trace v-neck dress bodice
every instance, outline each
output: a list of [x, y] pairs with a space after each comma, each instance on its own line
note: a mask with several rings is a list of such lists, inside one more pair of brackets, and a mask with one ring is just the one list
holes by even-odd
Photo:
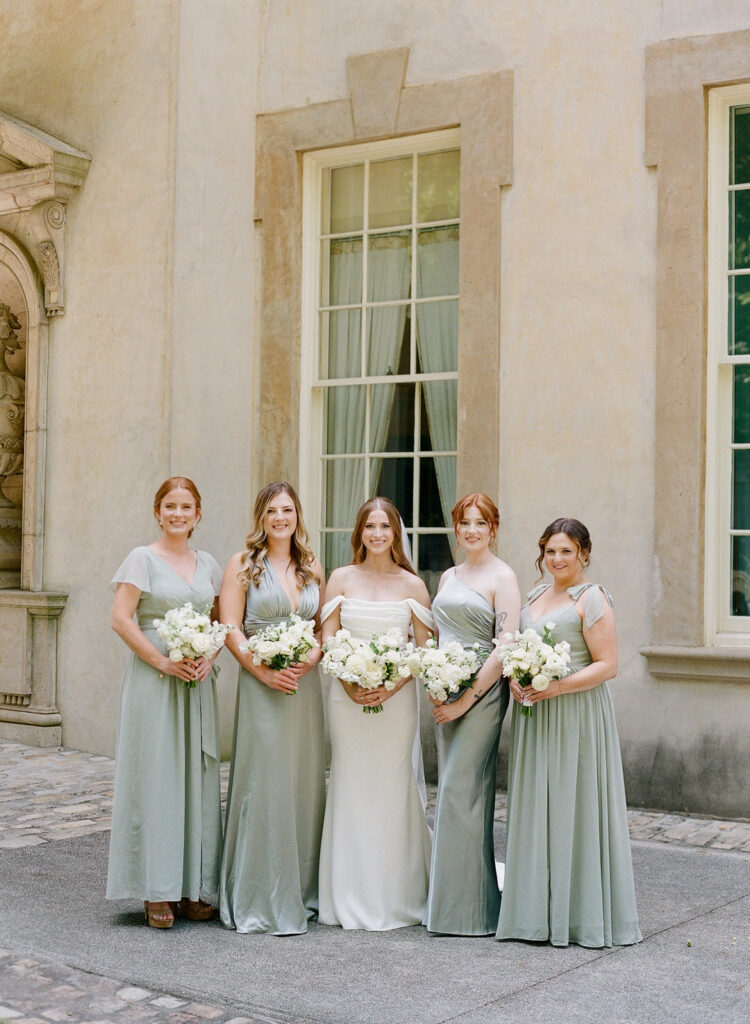
[[[494, 852], [494, 811], [497, 757], [501, 728], [509, 700], [508, 683], [500, 680], [466, 713], [456, 720], [435, 726], [438, 755], [439, 777], [428, 902], [424, 923], [430, 932], [459, 935], [486, 935], [495, 933], [500, 905], [500, 898]], [[463, 581], [453, 568], [432, 603], [441, 646], [456, 640], [467, 648], [479, 643], [482, 663], [492, 650], [496, 619], [494, 609], [486, 597]]]
[[[194, 900], [217, 892], [221, 839], [218, 717], [216, 707], [215, 669], [206, 680], [194, 688], [185, 688], [177, 678], [161, 674], [131, 651], [121, 694], [107, 891], [109, 899], [179, 900], [184, 895]], [[221, 571], [212, 555], [197, 550], [195, 571], [189, 583], [149, 546], [134, 548], [117, 571], [111, 584], [130, 583], [142, 592], [134, 615], [145, 637], [164, 655], [166, 647], [154, 628], [154, 619], [163, 618], [167, 611], [191, 602], [196, 609], [210, 610], [220, 589]]]
[[[569, 693], [537, 702], [530, 718], [520, 714], [520, 706], [514, 702], [509, 759], [506, 868], [497, 938], [547, 941], [560, 947], [572, 943], [596, 948], [640, 942], [633, 881], [627, 814], [619, 743], [609, 685], [605, 682], [589, 690]], [[552, 640], [570, 642], [572, 671], [584, 668], [593, 661], [583, 633], [604, 615], [605, 601], [612, 603], [610, 595], [599, 585], [587, 583], [569, 589], [571, 602], [538, 614], [532, 604], [545, 588], [534, 589], [521, 613], [521, 628], [532, 628], [541, 634], [545, 624], [554, 623]]]
[[[223, 924], [240, 932], [306, 933], [308, 921], [317, 915], [319, 850], [325, 798], [323, 709], [318, 667], [301, 677], [297, 692], [290, 696], [269, 687], [240, 667], [236, 703], [233, 747], [220, 882], [220, 913]], [[258, 585], [248, 585], [242, 631], [248, 637], [290, 618], [293, 610], [289, 598], [269, 561], [264, 560], [264, 571]], [[315, 617], [320, 599], [318, 583], [310, 583], [301, 590], [296, 614], [309, 620]]]

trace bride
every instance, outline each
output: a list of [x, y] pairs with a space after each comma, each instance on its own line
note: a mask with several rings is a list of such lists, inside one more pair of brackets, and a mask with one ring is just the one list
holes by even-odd
[[[324, 924], [377, 931], [420, 924], [426, 908], [431, 836], [425, 819], [418, 727], [418, 696], [414, 679], [400, 681], [390, 693], [383, 686], [372, 691], [334, 680], [329, 690], [328, 709], [332, 756], [320, 858], [319, 921]], [[323, 642], [343, 627], [360, 640], [398, 626], [405, 641], [411, 632], [418, 644], [424, 644], [434, 626], [427, 591], [403, 552], [399, 514], [387, 498], [372, 498], [360, 508], [352, 536], [353, 562], [331, 573], [321, 617]], [[365, 705], [383, 705], [381, 715], [362, 714]]]

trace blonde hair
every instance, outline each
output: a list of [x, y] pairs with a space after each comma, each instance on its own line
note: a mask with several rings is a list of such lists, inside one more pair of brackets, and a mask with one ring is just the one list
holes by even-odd
[[294, 488], [286, 481], [275, 481], [264, 487], [257, 496], [254, 507], [254, 519], [252, 528], [246, 539], [246, 548], [241, 559], [242, 567], [236, 578], [245, 590], [252, 584], [258, 587], [263, 577], [264, 571], [263, 560], [268, 553], [267, 537], [263, 522], [273, 500], [278, 494], [286, 492], [294, 503], [297, 519], [297, 525], [290, 542], [290, 555], [295, 567], [295, 573], [300, 589], [316, 581], [320, 582], [315, 572], [315, 556], [309, 544], [309, 538], [304, 522], [299, 498]]
[[402, 523], [398, 512], [393, 503], [388, 498], [374, 497], [365, 502], [359, 510], [351, 538], [353, 557], [352, 564], [362, 564], [365, 560], [367, 552], [362, 539], [362, 535], [368, 518], [373, 511], [379, 510], [385, 513], [393, 533], [393, 541], [391, 549], [391, 556], [395, 564], [413, 574], [418, 575], [404, 553], [402, 537]]

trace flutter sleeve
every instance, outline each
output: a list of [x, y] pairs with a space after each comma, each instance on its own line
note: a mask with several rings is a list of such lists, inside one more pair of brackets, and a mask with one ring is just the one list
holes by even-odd
[[209, 561], [212, 587], [215, 596], [218, 596], [220, 592], [223, 575], [221, 568], [215, 558], [211, 555], [207, 553], [207, 556]]
[[583, 619], [583, 624], [585, 629], [589, 629], [603, 616], [605, 608], [604, 601], [605, 597], [610, 606], [613, 606], [613, 600], [611, 595], [605, 588], [598, 585], [592, 585], [585, 591], [583, 610], [584, 614]]
[[143, 547], [137, 547], [131, 551], [117, 570], [111, 581], [112, 590], [116, 588], [119, 583], [128, 583], [136, 587], [142, 592], [150, 593], [150, 581], [148, 555]]

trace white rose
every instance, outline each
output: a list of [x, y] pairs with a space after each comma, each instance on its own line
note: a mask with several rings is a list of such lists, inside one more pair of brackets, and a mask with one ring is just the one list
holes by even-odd
[[204, 634], [197, 634], [192, 641], [192, 646], [196, 653], [201, 654], [205, 654], [211, 645], [210, 637]]
[[178, 648], [172, 648], [169, 652], [169, 659], [174, 662], [178, 662], [182, 660], [183, 656], [182, 651]]
[[539, 673], [532, 681], [531, 685], [535, 690], [540, 692], [546, 690], [548, 687], [550, 682], [550, 678], [542, 673]]

